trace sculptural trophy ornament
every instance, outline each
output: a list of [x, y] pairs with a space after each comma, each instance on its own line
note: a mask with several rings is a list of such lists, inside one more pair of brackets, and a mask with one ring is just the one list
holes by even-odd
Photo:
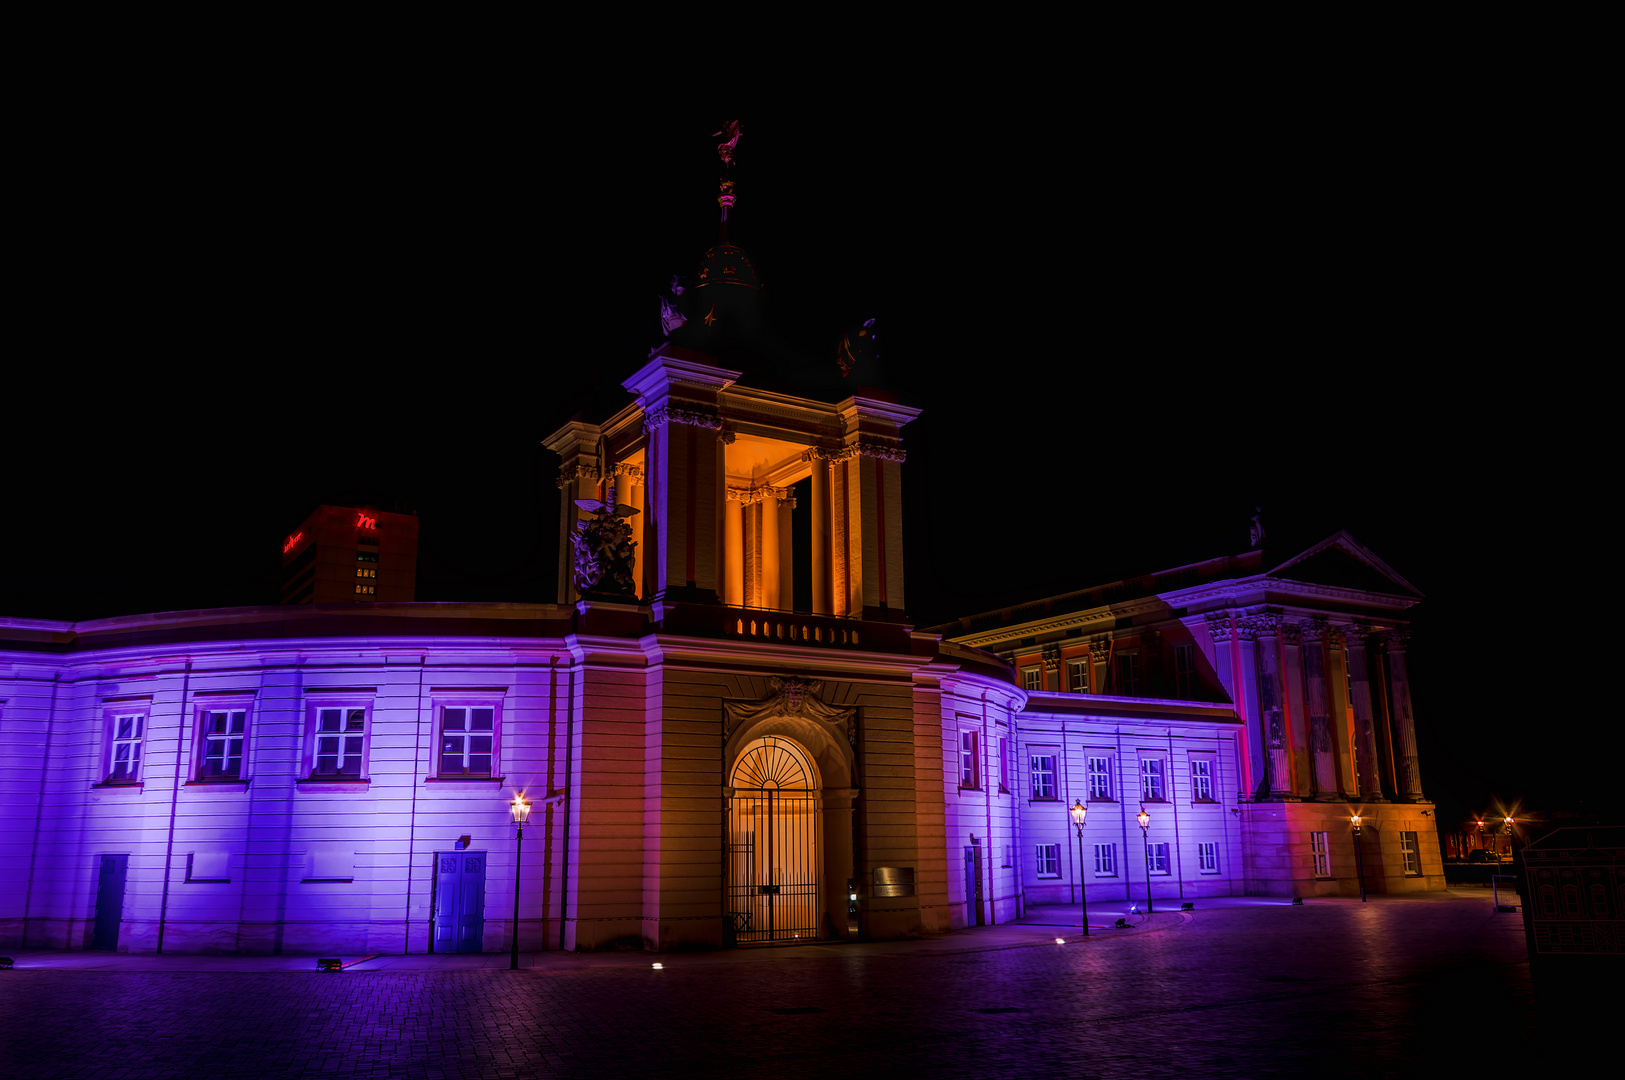
[[1253, 549], [1259, 547], [1265, 537], [1265, 530], [1261, 521], [1262, 507], [1256, 505], [1249, 529], [1250, 545]]
[[[628, 518], [640, 512], [635, 508], [616, 506], [614, 479], [605, 481], [605, 500], [579, 499], [574, 502], [582, 510], [595, 516], [588, 520], [578, 520], [571, 536], [574, 555], [574, 584], [582, 597], [636, 598], [634, 552], [636, 545]], [[601, 468], [600, 475], [608, 477], [607, 472]]]

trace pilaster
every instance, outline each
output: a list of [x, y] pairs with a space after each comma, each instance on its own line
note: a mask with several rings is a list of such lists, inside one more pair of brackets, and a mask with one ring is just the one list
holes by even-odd
[[1388, 660], [1391, 702], [1391, 716], [1395, 729], [1396, 756], [1399, 766], [1399, 797], [1406, 802], [1425, 802], [1420, 783], [1420, 772], [1406, 662], [1406, 648], [1410, 632], [1399, 628], [1383, 635], [1383, 642]]

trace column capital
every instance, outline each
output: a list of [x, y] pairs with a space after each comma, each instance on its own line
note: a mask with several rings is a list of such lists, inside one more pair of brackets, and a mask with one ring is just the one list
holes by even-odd
[[1227, 612], [1208, 613], [1205, 617], [1211, 640], [1215, 643], [1229, 641], [1233, 635], [1232, 616]]
[[599, 478], [599, 472], [596, 467], [587, 465], [574, 465], [561, 468], [555, 485], [562, 490], [578, 480], [586, 480], [596, 483]]
[[1253, 614], [1247, 617], [1246, 621], [1250, 622], [1257, 636], [1276, 636], [1280, 634], [1284, 623], [1283, 617], [1277, 612], [1264, 611]]
[[643, 468], [638, 465], [622, 461], [614, 464], [611, 469], [612, 475], [617, 476], [626, 475], [632, 478], [633, 482], [642, 484], [645, 474]]
[[1299, 624], [1299, 628], [1304, 644], [1318, 644], [1328, 635], [1329, 625], [1326, 619], [1319, 617], [1314, 617]]
[[1059, 645], [1050, 644], [1042, 647], [1042, 661], [1044, 668], [1047, 672], [1055, 672], [1059, 670], [1060, 660]]
[[744, 488], [729, 486], [726, 490], [726, 499], [733, 501], [737, 501], [745, 505], [750, 505], [760, 501], [775, 500], [781, 501], [789, 498], [792, 489], [767, 486]]
[[1283, 620], [1280, 627], [1282, 638], [1287, 645], [1298, 645], [1302, 637], [1302, 624], [1291, 621]]
[[1391, 652], [1404, 653], [1410, 640], [1411, 634], [1408, 628], [1395, 628], [1384, 631], [1381, 636], [1385, 649]]
[[1255, 640], [1259, 631], [1257, 616], [1241, 616], [1234, 620], [1237, 638], [1242, 641], [1251, 642]]
[[1366, 638], [1371, 635], [1371, 625], [1363, 621], [1352, 624], [1341, 625], [1337, 627], [1347, 647], [1365, 648]]
[[1104, 663], [1108, 662], [1110, 652], [1111, 642], [1109, 638], [1092, 640], [1088, 645], [1092, 659], [1096, 663]]

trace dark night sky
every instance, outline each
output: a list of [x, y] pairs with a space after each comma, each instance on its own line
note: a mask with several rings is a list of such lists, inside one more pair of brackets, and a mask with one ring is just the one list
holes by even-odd
[[[907, 110], [743, 117], [733, 234], [763, 275], [774, 328], [794, 348], [822, 363], [847, 320], [880, 317], [884, 375], [901, 400], [926, 410], [904, 433], [909, 607], [918, 625], [1244, 547], [1251, 506], [1262, 503], [1272, 539], [1309, 544], [1344, 526], [1422, 590], [1412, 660], [1425, 789], [1473, 810], [1496, 798], [1596, 809], [1600, 790], [1573, 777], [1572, 747], [1530, 732], [1601, 730], [1598, 714], [1545, 684], [1541, 618], [1575, 619], [1563, 650], [1586, 647], [1582, 603], [1551, 599], [1552, 564], [1588, 554], [1593, 512], [1543, 390], [1555, 364], [1527, 310], [1545, 240], [1528, 175], [1499, 168], [1509, 150], [1484, 127], [1362, 109], [1235, 116], [1188, 107], [1153, 124], [994, 110], [925, 118]], [[689, 272], [715, 235], [716, 113], [685, 109], [550, 128], [530, 117], [264, 105], [226, 129], [185, 113], [155, 128], [110, 117], [102, 134], [124, 177], [116, 184], [63, 174], [60, 225], [37, 254], [27, 394], [12, 400], [4, 614], [63, 618], [275, 602], [280, 539], [318, 502], [363, 503], [421, 515], [420, 600], [553, 600], [558, 462], [539, 441], [578, 409], [599, 420], [627, 399], [619, 386], [658, 339], [655, 296], [672, 272]]]

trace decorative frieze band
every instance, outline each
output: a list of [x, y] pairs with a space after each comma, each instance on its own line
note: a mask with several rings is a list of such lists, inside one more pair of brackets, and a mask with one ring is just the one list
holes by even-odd
[[720, 430], [723, 424], [719, 416], [713, 413], [667, 407], [662, 407], [646, 414], [644, 418], [644, 427], [646, 432], [651, 432], [671, 423]]
[[766, 499], [772, 499], [782, 501], [789, 499], [792, 489], [768, 486], [750, 488], [727, 487], [726, 492], [726, 498], [747, 505]]
[[843, 447], [837, 451], [814, 447], [803, 452], [802, 459], [808, 461], [819, 460], [838, 462], [860, 456], [876, 458], [902, 463], [906, 458], [906, 453], [902, 449], [872, 442], [860, 442]]
[[558, 479], [556, 483], [558, 488], [563, 489], [575, 482], [585, 480], [595, 483], [599, 480], [599, 472], [596, 467], [588, 465], [564, 466], [559, 471]]

